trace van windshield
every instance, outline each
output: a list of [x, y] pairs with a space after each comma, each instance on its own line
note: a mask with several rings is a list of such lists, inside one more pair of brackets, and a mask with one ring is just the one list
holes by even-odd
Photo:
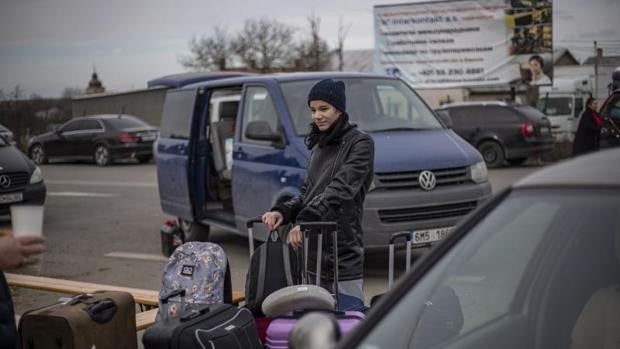
[[[409, 87], [400, 80], [367, 78], [344, 78], [340, 80], [346, 84], [347, 109], [351, 122], [357, 124], [361, 130], [368, 132], [381, 132], [393, 130], [411, 130], [438, 129], [443, 127], [429, 108]], [[310, 130], [311, 115], [307, 102], [308, 93], [312, 87], [319, 80], [303, 80], [305, 81], [283, 82], [281, 86], [289, 112], [292, 118], [297, 135], [304, 136], [308, 134]]]
[[545, 115], [550, 116], [561, 116], [572, 115], [573, 99], [569, 97], [545, 97], [538, 100], [537, 105], [537, 109], [544, 113]]

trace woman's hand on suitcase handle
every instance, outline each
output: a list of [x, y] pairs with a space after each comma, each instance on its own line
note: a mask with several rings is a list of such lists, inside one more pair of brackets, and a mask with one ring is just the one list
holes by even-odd
[[295, 225], [289, 232], [287, 237], [287, 241], [289, 245], [290, 245], [296, 249], [302, 246], [303, 242], [303, 235], [301, 231], [301, 229], [299, 225]]
[[283, 221], [283, 216], [281, 212], [277, 211], [269, 211], [271, 212], [267, 212], [260, 218], [262, 218], [262, 222], [267, 225], [268, 229], [271, 231], [273, 231], [279, 227]]

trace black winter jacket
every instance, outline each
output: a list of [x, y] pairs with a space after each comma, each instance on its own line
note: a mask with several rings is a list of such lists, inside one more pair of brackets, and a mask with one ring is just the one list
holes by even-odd
[[[283, 203], [277, 204], [272, 210], [282, 212], [285, 223], [295, 223], [313, 221], [335, 221], [339, 224], [338, 243], [339, 281], [360, 279], [363, 275], [364, 253], [361, 225], [364, 199], [373, 179], [374, 145], [372, 138], [348, 123], [348, 115], [344, 114], [339, 123], [326, 142], [319, 141], [312, 151], [304, 184], [299, 195]], [[322, 277], [329, 281], [333, 273], [333, 256], [331, 234], [323, 237], [323, 256]], [[310, 239], [308, 264], [311, 272], [316, 267], [316, 239]]]
[[578, 127], [573, 144], [573, 156], [579, 155], [598, 150], [599, 148], [599, 138], [601, 127], [598, 126], [594, 118], [593, 111], [588, 108], [581, 116]]
[[9, 288], [7, 284], [3, 273], [0, 270], [0, 348], [5, 349], [12, 349], [17, 348], [17, 335], [14, 310]]

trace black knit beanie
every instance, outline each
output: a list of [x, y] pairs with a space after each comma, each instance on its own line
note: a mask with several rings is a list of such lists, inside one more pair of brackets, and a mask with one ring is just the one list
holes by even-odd
[[335, 80], [330, 78], [322, 80], [315, 84], [310, 91], [308, 97], [308, 106], [312, 100], [321, 100], [330, 104], [342, 112], [346, 112], [346, 103], [345, 86], [344, 82]]

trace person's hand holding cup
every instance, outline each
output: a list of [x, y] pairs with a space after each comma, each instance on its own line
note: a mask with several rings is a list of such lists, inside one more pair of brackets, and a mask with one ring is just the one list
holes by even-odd
[[45, 251], [45, 239], [42, 234], [43, 224], [44, 207], [32, 205], [12, 205], [10, 208], [11, 214], [12, 232], [0, 232], [0, 238], [4, 239], [1, 248], [7, 249], [8, 257], [0, 256], [3, 259], [11, 259], [7, 261], [0, 262], [0, 266], [7, 264], [11, 267], [21, 267], [27, 265], [34, 265], [36, 269], [32, 271], [39, 274], [41, 265], [39, 260], [38, 255]]
[[11, 231], [0, 231], [0, 270], [4, 270], [18, 268], [28, 264], [36, 262], [35, 256], [45, 251], [45, 244], [46, 240], [43, 236], [29, 235], [15, 236]]

